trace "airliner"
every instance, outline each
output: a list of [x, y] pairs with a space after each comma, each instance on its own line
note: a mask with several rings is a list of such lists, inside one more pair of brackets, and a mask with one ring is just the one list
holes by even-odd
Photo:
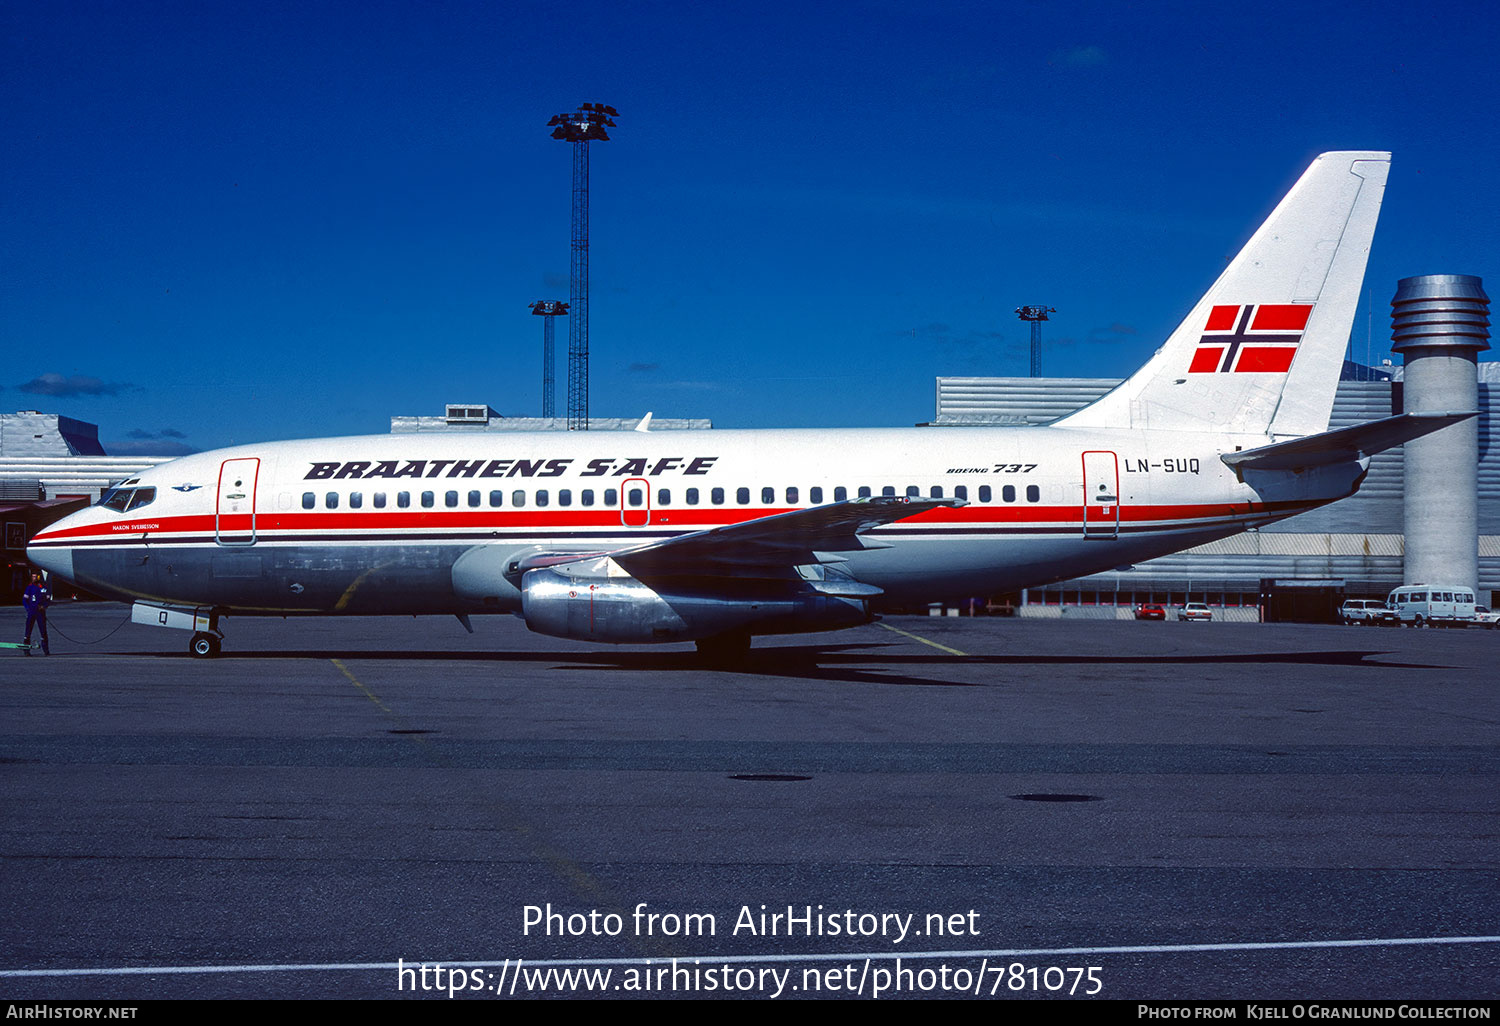
[[189, 650], [199, 657], [219, 654], [228, 615], [454, 615], [469, 631], [473, 614], [510, 612], [544, 635], [607, 643], [693, 642], [710, 658], [733, 659], [758, 635], [823, 631], [869, 623], [879, 609], [1011, 591], [1131, 564], [1265, 525], [1355, 493], [1374, 453], [1475, 415], [1474, 411], [1405, 414], [1329, 432], [1329, 418], [1389, 168], [1388, 152], [1332, 152], [1318, 157], [1173, 333], [1140, 370], [1089, 406], [1046, 426], [837, 430], [637, 431], [363, 436], [266, 443], [199, 453], [156, 466], [106, 492], [99, 503], [38, 532], [27, 549], [32, 563], [91, 592], [132, 603], [136, 622], [192, 631]]

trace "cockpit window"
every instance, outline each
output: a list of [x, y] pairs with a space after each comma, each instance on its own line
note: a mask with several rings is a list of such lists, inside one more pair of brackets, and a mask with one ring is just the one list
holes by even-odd
[[101, 496], [99, 505], [108, 508], [123, 512], [126, 508], [134, 486], [138, 483], [139, 478], [134, 478], [125, 481], [106, 490]]
[[156, 487], [133, 487], [138, 483], [138, 479], [131, 479], [109, 491], [101, 498], [100, 505], [118, 512], [124, 512], [140, 508], [155, 500], [156, 494]]

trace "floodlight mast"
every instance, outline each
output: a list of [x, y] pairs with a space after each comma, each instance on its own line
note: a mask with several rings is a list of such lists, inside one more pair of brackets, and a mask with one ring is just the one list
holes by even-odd
[[576, 111], [553, 116], [547, 125], [553, 128], [552, 138], [573, 143], [572, 236], [570, 276], [570, 295], [571, 317], [569, 329], [568, 383], [568, 430], [588, 430], [589, 411], [588, 392], [588, 229], [589, 142], [610, 140], [605, 128], [615, 127], [616, 108], [600, 103], [584, 103]]
[[1021, 320], [1029, 322], [1031, 326], [1030, 353], [1030, 376], [1034, 378], [1039, 376], [1040, 335], [1040, 322], [1049, 320], [1048, 314], [1056, 312], [1055, 308], [1040, 306], [1024, 306], [1014, 310]]
[[541, 300], [529, 304], [532, 314], [543, 318], [542, 417], [550, 419], [556, 417], [554, 393], [555, 346], [554, 317], [568, 315], [569, 303], [553, 300]]

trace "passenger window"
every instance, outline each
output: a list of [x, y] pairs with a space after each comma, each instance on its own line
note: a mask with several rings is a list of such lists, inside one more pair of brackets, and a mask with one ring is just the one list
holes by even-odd
[[303, 493], [302, 500], [302, 508], [310, 510], [315, 508], [316, 502], [315, 494], [311, 492]]
[[774, 488], [770, 487], [763, 487], [761, 490], [761, 504], [768, 505], [774, 504], [775, 500]]
[[387, 497], [385, 492], [378, 492], [373, 494], [373, 506], [376, 508], [385, 508], [387, 504]]
[[670, 489], [662, 488], [657, 490], [657, 506], [664, 506], [670, 505], [671, 499]]
[[334, 509], [338, 508], [339, 502], [339, 494], [336, 492], [327, 492], [325, 498], [325, 506], [329, 509]]
[[711, 490], [711, 502], [715, 505], [720, 505], [724, 504], [725, 498], [725, 490], [721, 487], [716, 487]]
[[1006, 485], [1002, 487], [1002, 500], [1007, 503], [1015, 502], [1016, 498], [1016, 490], [1014, 486], [1010, 485]]
[[871, 488], [868, 486], [859, 486], [857, 494], [859, 498], [866, 498], [871, 496]]
[[978, 500], [982, 503], [989, 503], [992, 499], [992, 488], [986, 484], [978, 487]]
[[494, 508], [503, 507], [503, 491], [499, 490], [491, 490], [489, 494], [489, 506]]
[[512, 507], [521, 508], [526, 505], [526, 495], [524, 491], [519, 489], [512, 492]]
[[420, 499], [422, 508], [432, 508], [435, 504], [435, 493], [431, 491], [423, 491]]
[[632, 507], [639, 507], [643, 505], [643, 489], [637, 488], [628, 489], [627, 495], [628, 505]]
[[944, 490], [942, 486], [934, 486], [931, 490], [930, 494], [931, 498], [940, 499], [944, 497]]
[[819, 505], [823, 503], [823, 488], [815, 486], [809, 489], [809, 502], [814, 505]]
[[572, 505], [572, 491], [569, 489], [559, 489], [558, 502], [559, 506], [567, 507]]
[[688, 505], [695, 505], [699, 504], [700, 498], [698, 488], [689, 488], [686, 492], [686, 501]]
[[798, 489], [795, 487], [787, 487], [785, 491], [786, 501], [787, 505], [796, 504], [798, 500]]
[[884, 486], [882, 489], [882, 497], [894, 497], [896, 494], [896, 490], [894, 486]]
[[476, 490], [471, 490], [468, 494], [468, 506], [471, 508], [479, 508], [482, 504], [482, 495], [480, 491]]
[[536, 497], [536, 505], [539, 507], [546, 507], [549, 503], [549, 491], [545, 489], [537, 490]]
[[833, 494], [835, 502], [842, 502], [847, 500], [847, 488], [843, 486], [836, 486]]
[[397, 493], [397, 506], [400, 508], [409, 508], [411, 503], [411, 497], [409, 492], [402, 491]]
[[351, 492], [349, 499], [350, 508], [356, 509], [362, 508], [363, 502], [362, 492]]
[[920, 490], [919, 486], [913, 485], [909, 485], [906, 489], [906, 497], [920, 497]]
[[593, 489], [584, 489], [581, 494], [581, 505], [585, 507], [592, 507], [596, 501]]
[[612, 488], [604, 489], [603, 498], [603, 502], [605, 506], [610, 507], [616, 506], [618, 502], [618, 494], [616, 489]]
[[736, 500], [739, 505], [747, 505], [751, 499], [748, 487], [739, 487], [736, 492]]
[[458, 507], [459, 502], [459, 496], [457, 490], [450, 490], [445, 493], [445, 505], [450, 508]]
[[1033, 485], [1028, 485], [1026, 489], [1026, 500], [1029, 502], [1040, 502], [1040, 491], [1039, 486]]
[[954, 497], [963, 500], [967, 500], [968, 496], [968, 491], [967, 486], [960, 485], [955, 487], [954, 492]]

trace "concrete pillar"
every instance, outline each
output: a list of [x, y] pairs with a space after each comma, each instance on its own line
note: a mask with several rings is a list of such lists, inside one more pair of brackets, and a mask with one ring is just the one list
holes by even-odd
[[[1489, 348], [1488, 298], [1478, 277], [1466, 275], [1426, 275], [1401, 279], [1392, 302], [1392, 351], [1404, 357], [1403, 412], [1456, 412], [1478, 410], [1477, 353]], [[1478, 423], [1477, 417], [1404, 444], [1404, 522], [1405, 540], [1404, 583], [1476, 587], [1478, 575], [1477, 526]]]

